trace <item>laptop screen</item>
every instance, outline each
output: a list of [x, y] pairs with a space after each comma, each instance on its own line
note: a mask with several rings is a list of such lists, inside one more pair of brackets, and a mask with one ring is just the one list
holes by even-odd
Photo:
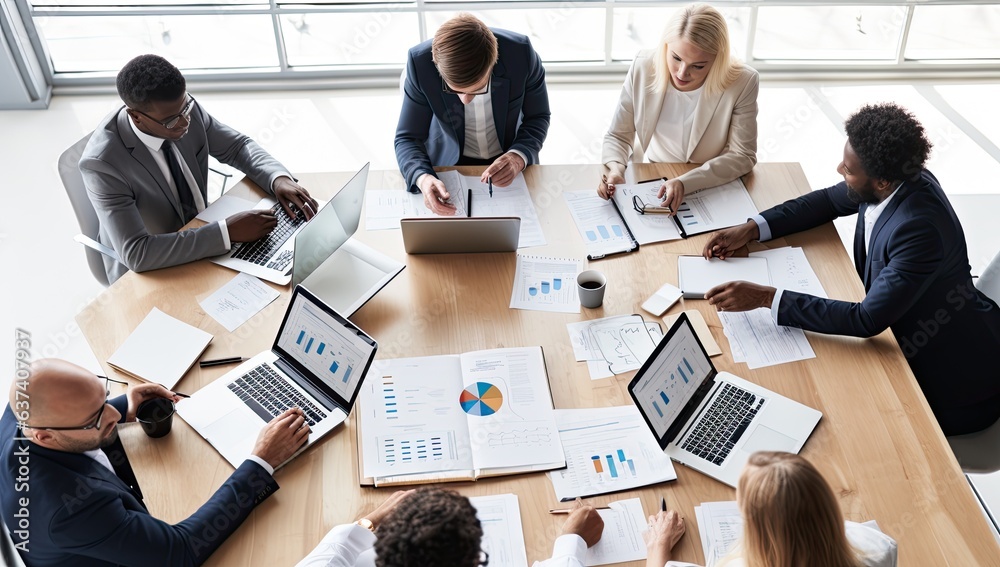
[[638, 372], [629, 385], [630, 394], [661, 444], [666, 446], [693, 411], [693, 407], [684, 411], [706, 381], [715, 375], [715, 370], [686, 315], [682, 314]]
[[299, 285], [295, 290], [274, 346], [283, 359], [293, 363], [297, 370], [314, 379], [310, 381], [343, 406], [345, 411], [349, 411], [376, 351], [376, 343], [362, 331]]

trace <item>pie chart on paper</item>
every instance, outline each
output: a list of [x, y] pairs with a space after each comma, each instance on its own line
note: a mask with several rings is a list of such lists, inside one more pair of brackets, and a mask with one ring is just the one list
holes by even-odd
[[463, 410], [470, 415], [481, 416], [489, 416], [499, 411], [503, 403], [503, 396], [499, 388], [492, 384], [485, 382], [477, 382], [462, 391], [459, 400]]

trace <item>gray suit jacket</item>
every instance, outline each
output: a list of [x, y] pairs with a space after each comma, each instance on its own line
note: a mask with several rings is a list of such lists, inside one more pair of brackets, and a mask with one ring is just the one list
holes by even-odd
[[[80, 160], [80, 167], [87, 190], [100, 222], [99, 240], [116, 251], [123, 263], [104, 258], [109, 281], [115, 281], [129, 269], [139, 272], [172, 266], [226, 253], [219, 223], [212, 223], [200, 228], [178, 232], [190, 219], [183, 218], [181, 206], [146, 146], [138, 138], [129, 123], [130, 119], [123, 107], [103, 121], [93, 134]], [[250, 138], [217, 121], [196, 103], [191, 115], [189, 132], [175, 144], [198, 183], [203, 198], [207, 201], [208, 155], [244, 172], [255, 183], [270, 193], [273, 180], [288, 170]]]

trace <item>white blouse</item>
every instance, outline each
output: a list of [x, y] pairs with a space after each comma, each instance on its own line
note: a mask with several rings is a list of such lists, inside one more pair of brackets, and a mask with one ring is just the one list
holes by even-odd
[[[882, 532], [871, 522], [863, 524], [847, 521], [845, 525], [848, 542], [861, 553], [862, 564], [866, 567], [897, 567], [897, 544], [893, 539]], [[693, 564], [683, 562], [669, 561], [664, 567], [700, 567]], [[733, 562], [727, 563], [725, 567], [742, 567], [746, 566], [741, 558], [736, 558]]]
[[697, 107], [704, 89], [704, 85], [692, 91], [682, 92], [669, 86], [664, 95], [664, 99], [658, 121], [646, 152], [646, 161], [664, 163], [686, 163], [688, 159], [692, 128]]

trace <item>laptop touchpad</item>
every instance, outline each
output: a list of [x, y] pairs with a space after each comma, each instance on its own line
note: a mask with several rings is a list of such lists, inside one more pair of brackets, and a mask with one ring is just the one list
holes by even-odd
[[742, 450], [751, 453], [758, 451], [774, 451], [795, 452], [798, 442], [794, 439], [763, 425], [758, 425], [742, 448]]

